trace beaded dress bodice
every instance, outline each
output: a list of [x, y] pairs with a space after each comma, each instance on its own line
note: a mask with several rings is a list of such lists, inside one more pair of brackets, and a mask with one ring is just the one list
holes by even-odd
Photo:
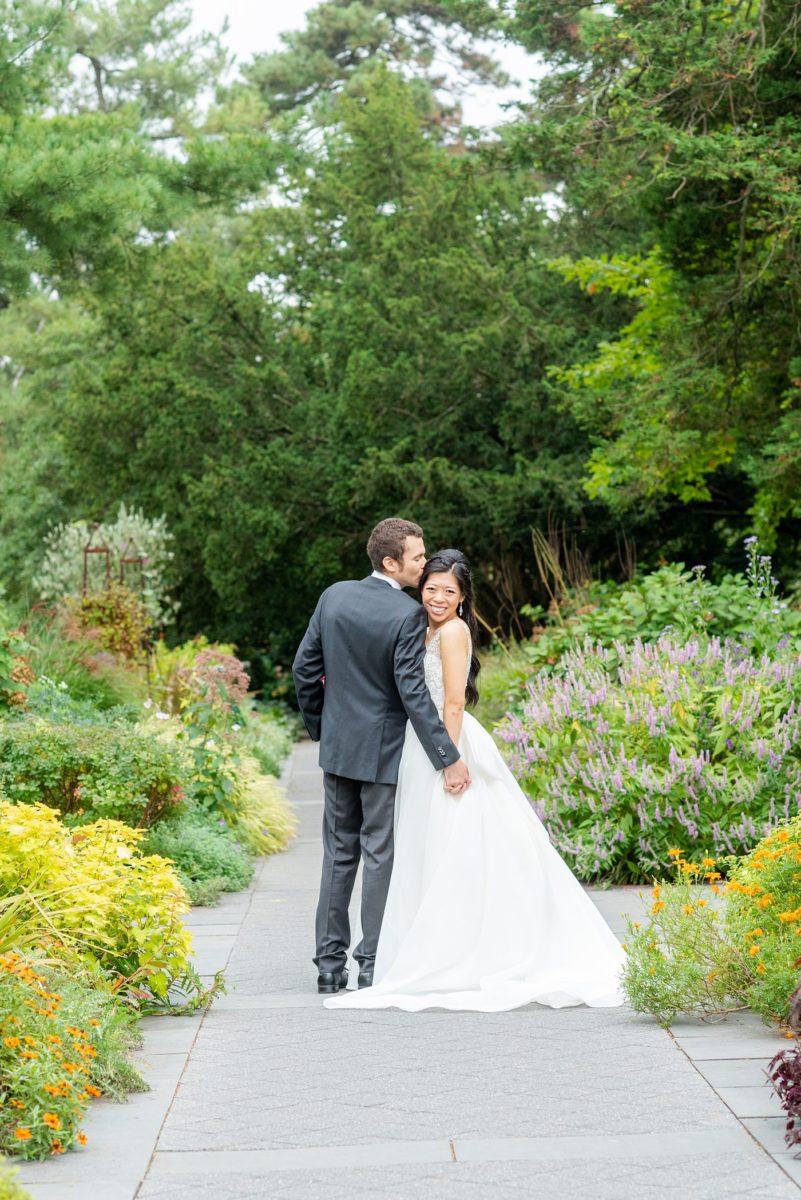
[[[445, 691], [440, 647], [441, 633], [441, 628], [436, 630], [427, 642], [424, 660], [425, 679], [430, 694], [441, 718], [444, 710]], [[468, 630], [468, 650], [465, 667], [465, 688], [468, 680], [472, 653], [472, 641]]]

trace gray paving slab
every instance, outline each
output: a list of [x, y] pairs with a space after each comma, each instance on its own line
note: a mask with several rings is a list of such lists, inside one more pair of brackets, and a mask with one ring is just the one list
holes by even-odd
[[652, 1156], [625, 1161], [563, 1160], [405, 1164], [399, 1166], [276, 1172], [252, 1175], [199, 1172], [182, 1180], [149, 1176], [136, 1200], [357, 1200], [621, 1200], [625, 1197], [647, 1200], [741, 1200], [794, 1200], [799, 1190], [777, 1166], [758, 1157], [743, 1158], [729, 1153], [711, 1153], [701, 1159]]

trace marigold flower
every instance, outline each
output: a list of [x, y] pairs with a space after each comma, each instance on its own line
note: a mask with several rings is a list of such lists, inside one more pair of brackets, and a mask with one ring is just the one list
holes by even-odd
[[13, 1107], [17, 1109], [24, 1109], [24, 1103], [20, 1100], [15, 1098], [9, 1100], [9, 1104]]
[[32, 1136], [29, 1128], [25, 1127], [17, 1127], [14, 1133], [14, 1137], [18, 1140], [22, 1141], [29, 1140]]
[[87, 1136], [83, 1131], [79, 1131], [76, 1137], [76, 1139], [79, 1145], [84, 1146], [87, 1144], [88, 1140]]
[[772, 902], [774, 896], [770, 893], [765, 893], [757, 902], [757, 907], [762, 909], [766, 909]]
[[756, 967], [756, 971], [761, 974], [765, 974], [766, 969], [763, 963], [759, 963]]
[[44, 1112], [43, 1117], [43, 1123], [50, 1128], [55, 1129], [59, 1129], [61, 1126], [61, 1121], [59, 1115], [55, 1113]]
[[3, 1039], [4, 1044], [8, 1047], [14, 1049], [20, 1046], [20, 1040], [18, 1037], [10, 1036]]
[[667, 852], [669, 857], [674, 858], [679, 858], [683, 856], [683, 851], [678, 848], [669, 848]]
[[[716, 871], [712, 871], [706, 874], [705, 878], [707, 882], [712, 883], [717, 880], [721, 878], [721, 873]], [[715, 890], [720, 890], [718, 889], [712, 889]]]
[[702, 866], [710, 868], [714, 868], [716, 864], [716, 859], [706, 856], [702, 858]]
[[43, 1085], [43, 1089], [50, 1095], [55, 1096], [61, 1096], [61, 1086], [47, 1083]]
[[36, 1051], [28, 1050], [22, 1050], [20, 1053], [20, 1057], [33, 1060], [34, 1059], [38, 1059], [39, 1055]]
[[760, 947], [757, 945], [751, 945], [749, 949], [751, 956], [756, 956], [760, 951]]
[[682, 907], [682, 911], [686, 914], [691, 916], [694, 911], [693, 904], [685, 904]]
[[653, 903], [651, 910], [652, 915], [656, 915], [664, 906], [664, 901], [658, 900]]
[[59, 1045], [63, 1044], [62, 1040], [59, 1036], [52, 1034], [47, 1034], [47, 1040], [51, 1043], [55, 1045]]
[[101, 1023], [99, 1019], [91, 1018], [88, 1023], [92, 1026], [97, 1027], [99, 1027]]
[[652, 890], [652, 895], [656, 900], [660, 897], [662, 889], [660, 884], [655, 884]]
[[102, 1096], [102, 1091], [95, 1086], [89, 1083], [85, 1084], [85, 1091], [89, 1093], [92, 1097], [98, 1098]]
[[53, 1153], [61, 1154], [65, 1153], [65, 1148], [59, 1140], [55, 1139], [51, 1143], [51, 1149]]
[[712, 983], [718, 976], [720, 972], [710, 971], [706, 978], [708, 983]]
[[37, 1041], [33, 1038], [29, 1036], [25, 1036], [24, 1040], [27, 1045], [34, 1047], [37, 1045]]
[[706, 906], [706, 902], [707, 903], [705, 899], [700, 899], [697, 903], [697, 907], [702, 907]]

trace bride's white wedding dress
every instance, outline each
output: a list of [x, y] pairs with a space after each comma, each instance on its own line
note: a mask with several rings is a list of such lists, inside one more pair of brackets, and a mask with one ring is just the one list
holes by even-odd
[[[619, 981], [624, 952], [600, 914], [550, 842], [547, 833], [502, 758], [491, 736], [470, 713], [464, 715], [459, 747], [473, 779], [466, 793], [456, 798], [444, 790], [443, 774], [432, 766], [409, 723], [403, 751], [396, 799], [394, 864], [375, 965], [373, 986], [325, 1000], [326, 1008], [397, 1008], [412, 1011], [435, 1007], [456, 1010], [503, 1011], [534, 1002], [554, 1007], [570, 1005], [615, 1006], [623, 1002]], [[426, 682], [441, 715], [445, 704], [439, 630], [430, 638], [425, 657]]]

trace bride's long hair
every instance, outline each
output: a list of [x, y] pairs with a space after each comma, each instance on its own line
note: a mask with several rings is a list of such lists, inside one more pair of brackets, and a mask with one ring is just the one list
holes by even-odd
[[478, 641], [478, 626], [474, 606], [474, 595], [472, 574], [469, 562], [462, 551], [451, 548], [437, 551], [427, 560], [419, 585], [421, 594], [427, 579], [432, 573], [451, 573], [456, 577], [462, 592], [462, 618], [467, 625], [471, 635], [472, 651], [471, 660], [465, 694], [467, 706], [474, 706], [479, 698], [477, 679], [480, 669], [480, 662], [476, 653]]

